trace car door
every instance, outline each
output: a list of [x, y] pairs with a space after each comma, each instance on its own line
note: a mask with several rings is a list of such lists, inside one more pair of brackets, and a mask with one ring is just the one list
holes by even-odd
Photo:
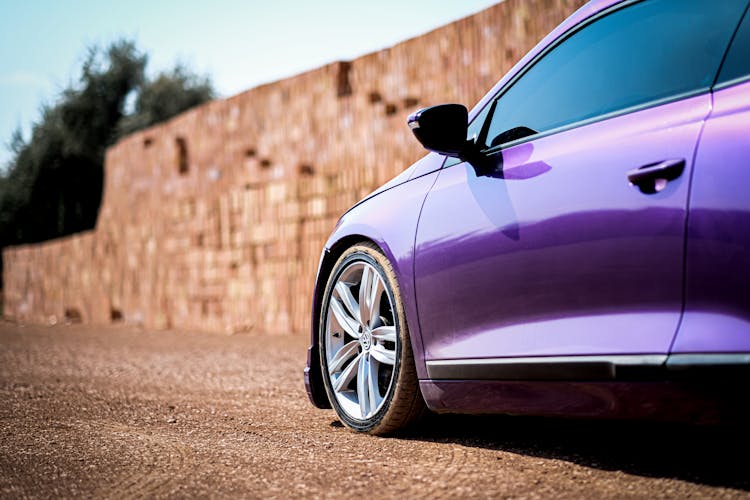
[[[686, 295], [685, 314], [672, 350], [673, 354], [706, 353], [745, 353], [750, 352], [750, 247], [750, 196], [747, 191], [750, 180], [750, 63], [750, 14], [746, 13], [721, 69], [714, 91], [712, 113], [706, 123], [697, 152], [689, 209], [686, 273]], [[697, 362], [695, 356], [677, 356], [672, 359], [692, 363]], [[705, 356], [701, 362], [717, 362], [721, 357]]]
[[439, 371], [429, 361], [543, 356], [666, 355], [681, 317], [686, 213], [693, 158], [698, 137], [711, 105], [709, 90], [746, 1], [713, 2], [705, 0], [647, 0], [614, 6], [568, 35], [529, 64], [470, 125], [480, 152], [469, 162], [447, 162], [424, 203], [416, 237], [415, 278], [420, 327], [430, 378], [474, 378], [472, 371]]

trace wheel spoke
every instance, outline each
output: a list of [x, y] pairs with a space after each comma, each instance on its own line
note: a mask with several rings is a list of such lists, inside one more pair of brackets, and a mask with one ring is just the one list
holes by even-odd
[[335, 289], [339, 297], [349, 316], [354, 319], [358, 323], [361, 321], [360, 308], [349, 287], [345, 282], [340, 281], [336, 284]]
[[330, 308], [340, 326], [350, 335], [355, 338], [359, 338], [360, 334], [358, 328], [359, 324], [358, 320], [350, 316], [341, 302], [332, 296], [330, 300]]
[[372, 278], [368, 296], [368, 319], [370, 327], [375, 326], [380, 323], [380, 301], [381, 295], [384, 291], [382, 279], [380, 277], [377, 273], [372, 273], [373, 277]]
[[369, 324], [370, 318], [370, 308], [368, 304], [369, 295], [370, 295], [374, 272], [373, 274], [370, 267], [366, 265], [363, 269], [361, 277], [359, 292], [359, 317], [363, 325]]
[[386, 349], [382, 344], [376, 344], [371, 348], [370, 353], [375, 359], [382, 363], [393, 365], [395, 364], [395, 351]]
[[366, 356], [360, 356], [358, 365], [357, 382], [357, 394], [362, 418], [367, 418], [369, 414], [369, 403], [368, 386], [369, 388], [368, 378], [370, 373], [369, 366], [369, 362]]
[[370, 361], [368, 364], [368, 382], [369, 404], [370, 412], [379, 407], [380, 399], [381, 399], [378, 387], [378, 373], [377, 364]]
[[339, 349], [328, 364], [328, 369], [330, 374], [333, 374], [340, 370], [343, 365], [350, 359], [358, 354], [359, 342], [355, 340], [350, 342]]
[[392, 342], [396, 342], [396, 330], [395, 326], [382, 326], [372, 330], [372, 337], [381, 342], [386, 341]]
[[342, 372], [340, 376], [333, 382], [333, 388], [335, 392], [340, 392], [343, 390], [345, 390], [357, 372], [358, 367], [362, 358], [362, 354], [360, 353]]

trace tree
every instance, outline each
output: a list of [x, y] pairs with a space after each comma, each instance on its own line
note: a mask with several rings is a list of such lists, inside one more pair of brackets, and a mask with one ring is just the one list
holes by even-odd
[[[187, 109], [213, 98], [214, 93], [209, 78], [196, 76], [181, 65], [150, 80], [145, 77], [147, 58], [132, 41], [119, 40], [104, 49], [90, 48], [76, 83], [63, 90], [54, 104], [43, 107], [40, 119], [33, 125], [30, 141], [25, 142], [19, 129], [14, 132], [9, 145], [12, 155], [9, 165], [0, 174], [0, 248], [8, 245], [41, 241], [93, 228], [96, 222], [102, 193], [104, 152], [106, 148], [124, 135], [167, 119]], [[135, 110], [130, 114], [125, 113], [126, 99], [135, 94]]]
[[25, 143], [19, 133], [14, 134], [12, 145], [13, 156], [5, 176], [0, 181], [0, 239], [0, 245], [40, 241], [94, 227], [102, 192], [104, 150], [115, 138], [114, 131], [123, 115], [125, 96], [143, 82], [146, 56], [139, 53], [134, 44], [128, 41], [119, 41], [112, 44], [104, 53], [97, 49], [90, 49], [77, 84], [62, 91], [57, 103], [43, 108], [40, 120], [33, 125], [30, 142]]
[[209, 79], [195, 75], [179, 63], [171, 72], [162, 73], [152, 80], [144, 82], [138, 90], [134, 113], [123, 118], [118, 126], [119, 135], [124, 136], [136, 131], [164, 121], [180, 113], [185, 110], [208, 101], [215, 96]]

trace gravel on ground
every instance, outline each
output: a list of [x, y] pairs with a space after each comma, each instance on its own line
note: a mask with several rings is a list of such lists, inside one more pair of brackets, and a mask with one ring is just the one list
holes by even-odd
[[396, 437], [379, 438], [355, 434], [340, 425], [331, 410], [315, 410], [307, 401], [302, 381], [307, 339], [304, 335], [279, 336], [248, 334], [231, 336], [185, 332], [152, 332], [119, 327], [101, 328], [81, 325], [27, 326], [0, 321], [0, 498], [72, 497], [300, 497], [453, 498], [476, 497], [511, 498], [661, 498], [750, 497], [749, 434], [735, 430], [668, 424], [571, 420], [497, 416], [430, 416], [415, 428]]

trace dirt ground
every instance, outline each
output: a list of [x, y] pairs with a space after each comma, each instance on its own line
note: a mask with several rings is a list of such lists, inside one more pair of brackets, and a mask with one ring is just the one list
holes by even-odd
[[418, 497], [569, 498], [642, 497], [749, 497], [748, 434], [718, 428], [696, 428], [666, 424], [594, 422], [512, 417], [432, 416], [412, 431], [398, 437], [379, 438], [357, 435], [340, 426], [332, 411], [315, 410], [306, 399], [301, 378], [307, 339], [303, 336], [218, 335], [75, 326], [33, 327], [0, 322], [0, 496], [6, 498], [43, 497]]

